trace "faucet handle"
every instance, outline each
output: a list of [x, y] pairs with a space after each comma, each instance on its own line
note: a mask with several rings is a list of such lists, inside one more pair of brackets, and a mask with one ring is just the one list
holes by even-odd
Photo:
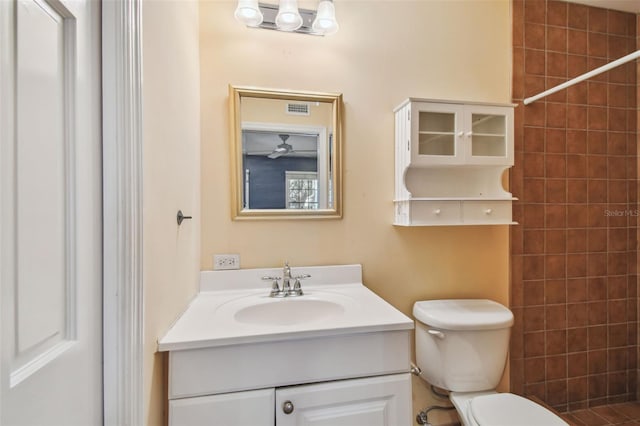
[[282, 293], [279, 286], [278, 282], [281, 278], [280, 277], [270, 276], [263, 276], [261, 279], [265, 281], [272, 281], [272, 285], [270, 293], [271, 298], [272, 297], [276, 297], [281, 295]]
[[305, 294], [304, 293], [301, 287], [301, 284], [299, 279], [297, 278], [296, 277], [294, 285], [292, 290], [290, 290], [291, 295], [297, 296], [301, 296]]
[[292, 277], [293, 279], [300, 280], [307, 279], [311, 277], [311, 275], [309, 274], [303, 274], [296, 276]]
[[290, 277], [295, 280], [293, 287], [288, 291], [288, 295], [291, 296], [301, 296], [305, 294], [302, 290], [300, 280], [309, 278], [312, 276], [309, 274], [301, 274], [301, 275]]
[[270, 292], [270, 296], [273, 297], [279, 296], [282, 292], [279, 287], [278, 282], [277, 280], [274, 280], [272, 284], [272, 287]]

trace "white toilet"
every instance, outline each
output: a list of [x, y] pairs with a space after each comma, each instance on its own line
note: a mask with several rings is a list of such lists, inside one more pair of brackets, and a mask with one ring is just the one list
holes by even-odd
[[497, 393], [495, 389], [502, 376], [508, 352], [510, 329], [513, 323], [513, 314], [509, 309], [498, 303], [488, 300], [465, 299], [461, 300], [435, 300], [415, 302], [412, 312], [416, 320], [416, 362], [422, 372], [419, 376], [436, 387], [450, 391], [449, 396], [464, 426], [558, 426], [569, 425], [554, 413], [530, 400], [511, 393]]

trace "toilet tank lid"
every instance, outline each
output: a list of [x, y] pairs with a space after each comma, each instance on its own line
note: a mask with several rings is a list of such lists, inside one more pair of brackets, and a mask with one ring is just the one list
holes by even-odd
[[513, 314], [508, 308], [496, 302], [485, 299], [448, 299], [446, 300], [432, 300], [415, 302], [413, 309], [413, 316], [419, 321], [429, 326], [445, 330], [485, 330], [507, 328], [513, 324]]

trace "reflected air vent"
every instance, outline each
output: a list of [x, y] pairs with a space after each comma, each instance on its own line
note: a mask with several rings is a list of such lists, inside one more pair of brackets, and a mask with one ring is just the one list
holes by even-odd
[[288, 114], [299, 115], [308, 115], [310, 114], [309, 109], [309, 105], [305, 103], [290, 103], [286, 104], [286, 111]]

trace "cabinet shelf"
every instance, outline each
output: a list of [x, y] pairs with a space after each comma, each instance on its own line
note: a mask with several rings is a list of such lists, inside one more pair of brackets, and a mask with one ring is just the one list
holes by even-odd
[[[423, 131], [419, 131], [418, 134], [421, 135], [431, 135], [435, 137], [442, 136], [455, 136], [455, 132], [445, 132]], [[474, 136], [497, 137], [505, 138], [503, 137], [507, 136], [503, 133], [488, 133], [472, 132], [471, 135]]]
[[408, 199], [394, 199], [394, 202], [409, 201], [515, 201], [519, 199], [516, 197], [412, 197]]
[[473, 136], [486, 137], [505, 138], [506, 136], [503, 132], [502, 134], [496, 133], [474, 133], [472, 134]]
[[440, 135], [444, 136], [444, 135], [448, 136], [452, 136], [455, 134], [452, 132], [445, 132], [427, 131], [421, 131], [417, 132], [422, 135], [422, 134], [431, 135], [441, 136]]
[[419, 132], [420, 140], [420, 142], [431, 142], [443, 139], [451, 138], [452, 141], [454, 137], [455, 139], [455, 134], [451, 133], [439, 132]]
[[497, 222], [488, 223], [484, 221], [473, 222], [469, 222], [461, 223], [457, 221], [453, 221], [449, 222], [427, 223], [413, 223], [409, 224], [397, 223], [393, 223], [393, 226], [402, 227], [421, 227], [444, 226], [476, 226], [483, 225], [481, 226], [492, 225], [518, 225], [518, 222], [511, 221]]

